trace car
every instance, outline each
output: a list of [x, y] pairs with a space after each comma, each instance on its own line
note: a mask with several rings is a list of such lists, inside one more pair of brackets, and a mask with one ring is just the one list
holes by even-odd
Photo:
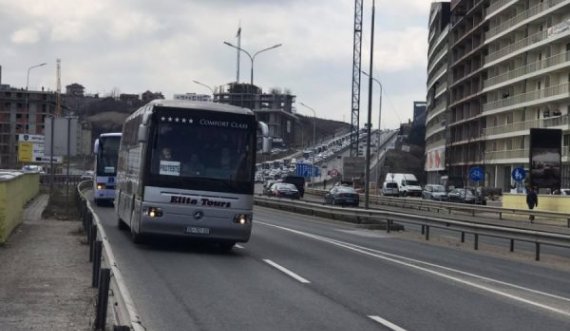
[[448, 200], [448, 196], [444, 186], [439, 184], [426, 184], [422, 192], [422, 198], [424, 199], [428, 199], [440, 201], [444, 201]]
[[35, 165], [26, 165], [22, 167], [21, 171], [26, 173], [46, 173], [44, 172], [43, 172], [43, 168], [41, 166]]
[[273, 184], [269, 190], [270, 191], [270, 195], [276, 197], [281, 197], [295, 199], [300, 199], [300, 193], [299, 191], [294, 184], [288, 183], [278, 182]]
[[481, 200], [473, 189], [469, 188], [455, 188], [448, 193], [448, 201], [453, 202], [465, 203], [478, 204], [482, 204]]
[[274, 180], [267, 180], [263, 185], [263, 195], [271, 195], [270, 189], [273, 184], [277, 182]]
[[281, 180], [285, 183], [290, 183], [296, 186], [296, 187], [300, 193], [300, 197], [304, 197], [305, 185], [305, 178], [301, 176], [289, 175], [287, 175]]
[[81, 180], [93, 180], [94, 175], [94, 171], [90, 170], [83, 172], [80, 177]]
[[359, 195], [357, 191], [353, 188], [349, 186], [340, 185], [336, 185], [327, 192], [324, 197], [324, 204], [339, 205], [344, 206], [349, 205], [357, 207], [359, 204]]
[[399, 196], [399, 192], [398, 185], [395, 181], [387, 181], [383, 183], [382, 192], [383, 195], [386, 196], [395, 196], [395, 197]]

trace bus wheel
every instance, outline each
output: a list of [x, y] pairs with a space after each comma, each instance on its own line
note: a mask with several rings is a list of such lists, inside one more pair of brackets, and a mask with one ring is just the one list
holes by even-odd
[[138, 233], [137, 234], [131, 225], [130, 229], [131, 234], [131, 238], [132, 242], [136, 244], [140, 244], [143, 243], [144, 239], [142, 234]]
[[127, 230], [128, 228], [128, 227], [122, 219], [118, 216], [117, 217], [117, 225], [119, 230], [124, 231], [122, 230]]
[[227, 252], [231, 251], [235, 244], [235, 242], [227, 241], [223, 241], [225, 242], [219, 242], [218, 244], [220, 248], [222, 251]]

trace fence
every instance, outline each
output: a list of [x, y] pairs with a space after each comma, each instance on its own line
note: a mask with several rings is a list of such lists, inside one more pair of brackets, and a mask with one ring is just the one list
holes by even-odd
[[92, 277], [92, 287], [99, 289], [98, 293], [94, 326], [94, 330], [106, 330], [106, 326], [108, 313], [108, 307], [112, 307], [113, 327], [113, 331], [130, 330], [140, 331], [145, 330], [135, 309], [133, 302], [117, 265], [103, 226], [82, 192], [91, 186], [91, 180], [81, 182], [77, 185], [76, 196], [76, 200], [83, 226], [89, 243], [90, 250], [90, 262], [93, 262]]

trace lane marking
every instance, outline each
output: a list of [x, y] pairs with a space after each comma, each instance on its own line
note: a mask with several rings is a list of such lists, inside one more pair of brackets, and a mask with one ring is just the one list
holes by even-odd
[[235, 247], [239, 249], [244, 249], [246, 248], [238, 244], [237, 243], [234, 247]]
[[518, 301], [524, 303], [570, 317], [570, 311], [561, 309], [544, 304], [496, 289], [454, 276], [430, 269], [428, 267], [436, 268], [466, 276], [474, 278], [485, 282], [489, 282], [528, 292], [567, 302], [570, 302], [570, 298], [560, 296], [536, 290], [482, 276], [435, 264], [380, 251], [349, 243], [336, 240], [272, 224], [261, 221], [257, 221], [258, 224], [274, 227], [279, 229], [324, 242], [363, 254], [388, 261], [422, 271], [466, 285], [473, 287]]
[[308, 280], [291, 271], [284, 267], [268, 259], [264, 259], [263, 261], [291, 277], [302, 283], [306, 283], [307, 284], [311, 282]]
[[369, 315], [368, 317], [377, 322], [390, 329], [390, 330], [397, 331], [406, 331], [406, 329], [400, 327], [378, 316]]

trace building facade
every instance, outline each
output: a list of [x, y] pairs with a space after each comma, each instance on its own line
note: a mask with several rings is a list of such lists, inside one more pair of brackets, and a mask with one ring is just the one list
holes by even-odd
[[[569, 148], [570, 140], [569, 116], [570, 100], [570, 0], [521, 0], [517, 1], [497, 0], [452, 0], [450, 4], [451, 17], [448, 38], [448, 105], [446, 111], [445, 170], [438, 173], [464, 179], [468, 185], [484, 185], [509, 190], [516, 184], [511, 177], [513, 169], [520, 167], [529, 169], [530, 128], [549, 128], [562, 130], [562, 159], [561, 178], [563, 187], [570, 186]], [[434, 143], [434, 113], [429, 95], [434, 93], [432, 84], [437, 78], [431, 74], [434, 60], [431, 40], [435, 15], [430, 15], [430, 51], [428, 59], [428, 107], [426, 140], [430, 146]], [[475, 166], [483, 168], [485, 173], [484, 180], [478, 183], [471, 182], [467, 177], [469, 169]], [[435, 179], [427, 168], [428, 178]]]
[[19, 168], [18, 157], [18, 135], [22, 134], [37, 135], [44, 135], [45, 128], [44, 124], [47, 117], [55, 113], [56, 96], [54, 92], [34, 91], [29, 91], [13, 88], [7, 85], [2, 85], [0, 89], [0, 168]]
[[259, 87], [248, 84], [229, 83], [227, 92], [222, 87], [214, 96], [214, 102], [230, 104], [251, 109], [254, 111], [257, 120], [265, 122], [269, 127], [269, 133], [272, 138], [282, 142], [284, 146], [293, 146], [295, 143], [295, 132], [299, 127], [299, 118], [296, 116], [293, 105], [296, 97], [288, 92], [282, 92], [274, 89], [269, 93], [263, 93]]
[[448, 85], [448, 61], [450, 18], [451, 14], [449, 2], [436, 2], [431, 4], [429, 20], [428, 49], [427, 88], [425, 118], [426, 134], [425, 143], [425, 169], [427, 173], [426, 179], [428, 183], [439, 183], [441, 175], [445, 174], [445, 157], [447, 129]]

